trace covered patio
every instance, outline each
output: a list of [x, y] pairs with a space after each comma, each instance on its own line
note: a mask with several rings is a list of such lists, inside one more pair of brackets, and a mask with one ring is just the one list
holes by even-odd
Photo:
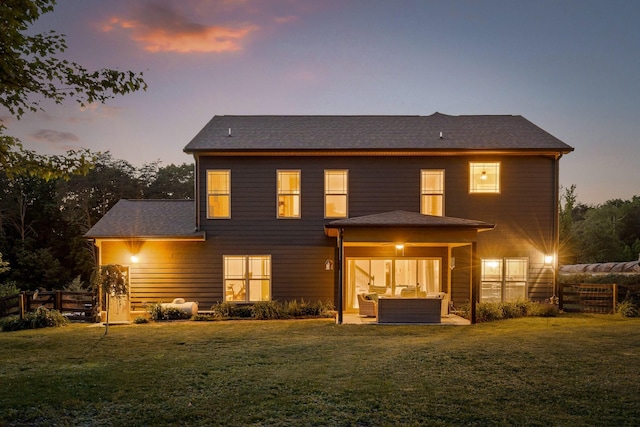
[[[495, 228], [494, 224], [469, 219], [424, 215], [415, 212], [393, 211], [390, 212], [333, 221], [325, 225], [325, 235], [336, 238], [337, 250], [335, 274], [338, 296], [338, 323], [344, 323], [347, 315], [353, 322], [353, 315], [361, 317], [361, 301], [366, 297], [376, 301], [376, 310], [370, 318], [378, 323], [449, 323], [449, 306], [452, 284], [451, 273], [455, 267], [455, 258], [451, 255], [454, 248], [466, 246], [470, 247], [468, 283], [464, 283], [473, 301], [477, 301], [479, 286], [479, 263], [476, 257], [477, 233]], [[475, 304], [471, 304], [472, 324], [475, 318]]]

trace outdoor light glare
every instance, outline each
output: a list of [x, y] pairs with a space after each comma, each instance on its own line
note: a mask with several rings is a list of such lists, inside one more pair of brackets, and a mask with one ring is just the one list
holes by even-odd
[[549, 265], [552, 264], [554, 257], [551, 255], [545, 255], [544, 260], [545, 264]]
[[138, 256], [136, 255], [132, 255], [130, 259], [131, 259], [131, 262], [136, 263], [139, 261]]
[[404, 249], [404, 245], [402, 244], [396, 244], [396, 248], [397, 250], [401, 250]]

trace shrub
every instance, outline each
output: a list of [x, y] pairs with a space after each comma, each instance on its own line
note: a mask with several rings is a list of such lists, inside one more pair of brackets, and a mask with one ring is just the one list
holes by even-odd
[[259, 301], [252, 305], [251, 308], [252, 318], [262, 320], [277, 319], [281, 319], [287, 317], [283, 309], [282, 305], [275, 301]]
[[476, 322], [483, 322], [499, 320], [503, 318], [503, 312], [499, 303], [478, 303], [476, 306]]
[[0, 297], [11, 296], [15, 295], [20, 293], [22, 291], [18, 287], [15, 282], [5, 282], [7, 283], [0, 284]]
[[211, 308], [214, 317], [219, 319], [238, 318], [251, 318], [252, 314], [251, 307], [247, 305], [239, 305], [234, 303], [228, 302], [215, 303]]
[[57, 310], [49, 310], [44, 307], [38, 307], [34, 312], [26, 313], [23, 319], [20, 319], [19, 316], [10, 316], [0, 320], [0, 330], [5, 331], [14, 331], [26, 329], [34, 329], [48, 327], [58, 327], [67, 325], [70, 321]]
[[189, 318], [188, 314], [183, 310], [176, 307], [163, 307], [161, 303], [151, 304], [147, 309], [150, 315], [150, 318], [154, 321], [165, 321], [185, 319]]
[[191, 320], [196, 321], [211, 321], [216, 319], [213, 316], [204, 314], [197, 314], [193, 316], [192, 316]]
[[143, 316], [136, 316], [133, 322], [136, 324], [142, 324], [149, 323], [149, 319], [147, 317]]
[[528, 316], [544, 317], [556, 317], [561, 313], [557, 305], [544, 302], [533, 302], [529, 304], [529, 311]]
[[640, 311], [637, 306], [630, 301], [623, 301], [617, 305], [616, 309], [616, 313], [624, 317], [640, 317]]

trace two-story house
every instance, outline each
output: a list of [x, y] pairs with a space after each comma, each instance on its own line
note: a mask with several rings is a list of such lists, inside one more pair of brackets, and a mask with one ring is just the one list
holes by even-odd
[[246, 303], [267, 300], [328, 300], [334, 303], [340, 314], [358, 311], [358, 293], [375, 293], [387, 299], [416, 299], [442, 295], [445, 308], [475, 301], [543, 300], [555, 294], [558, 240], [559, 159], [574, 149], [520, 116], [451, 116], [438, 113], [428, 116], [215, 116], [183, 149], [195, 158], [196, 201], [144, 200], [122, 200], [86, 234], [99, 247], [100, 263], [129, 265], [130, 291], [125, 311], [140, 310], [143, 304], [180, 298], [198, 301], [204, 309], [219, 301]]

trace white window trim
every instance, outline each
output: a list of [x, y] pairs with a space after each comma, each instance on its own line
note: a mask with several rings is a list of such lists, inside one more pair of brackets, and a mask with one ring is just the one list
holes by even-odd
[[[269, 301], [273, 300], [272, 287], [273, 282], [272, 277], [272, 256], [263, 254], [261, 255], [256, 254], [254, 255], [223, 255], [223, 302], [252, 303], [263, 300], [250, 300], [250, 281], [252, 278], [248, 271], [251, 258], [267, 258], [269, 262], [268, 281], [269, 279]], [[245, 300], [241, 301], [227, 301], [227, 288], [226, 284], [227, 280], [243, 280], [246, 291]], [[244, 266], [244, 277], [241, 279], [227, 279], [226, 264], [226, 258], [228, 257], [243, 258]]]

